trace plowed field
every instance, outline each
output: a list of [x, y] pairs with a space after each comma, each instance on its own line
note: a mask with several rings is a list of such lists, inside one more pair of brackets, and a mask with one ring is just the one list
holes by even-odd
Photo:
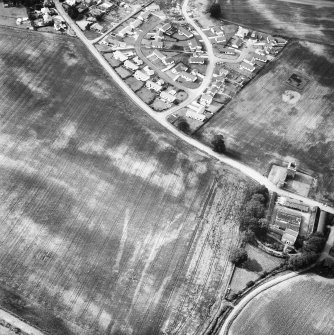
[[333, 280], [320, 277], [316, 275], [302, 275], [279, 284], [265, 291], [251, 301], [235, 320], [230, 328], [229, 335], [283, 335], [287, 334], [302, 335], [306, 334], [319, 335], [331, 335], [334, 331], [333, 309], [334, 301], [334, 297], [333, 293], [334, 285]]
[[[0, 285], [7, 289], [0, 292], [0, 304], [12, 301], [6, 307], [47, 329], [53, 334], [125, 334], [195, 334], [209, 313], [212, 305], [225, 287], [231, 269], [227, 259], [231, 245], [236, 243], [238, 232], [237, 223], [247, 181], [220, 165], [215, 164], [162, 129], [133, 104], [112, 82], [77, 40], [64, 37], [0, 29], [0, 95]], [[38, 308], [49, 312], [62, 322], [62, 328], [38, 319]]]

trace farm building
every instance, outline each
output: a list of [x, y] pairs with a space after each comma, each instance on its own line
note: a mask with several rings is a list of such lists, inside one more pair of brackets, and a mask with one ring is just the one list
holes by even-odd
[[284, 197], [280, 196], [282, 197], [278, 197], [277, 203], [282, 206], [293, 209], [298, 210], [302, 212], [309, 212], [309, 206], [305, 205], [301, 202], [288, 198]]
[[205, 105], [203, 106], [210, 105], [213, 99], [212, 95], [206, 94], [202, 94], [201, 98], [200, 99], [200, 104]]
[[142, 81], [146, 81], [149, 80], [150, 76], [143, 72], [139, 70], [138, 70], [134, 73], [134, 77], [138, 80]]
[[191, 118], [196, 120], [201, 121], [203, 122], [205, 119], [206, 118], [204, 114], [201, 114], [194, 111], [190, 109], [189, 108], [186, 112], [186, 116], [189, 118]]
[[185, 71], [182, 71], [180, 74], [181, 77], [187, 81], [191, 82], [195, 82], [197, 80], [197, 76], [192, 74]]
[[204, 64], [205, 62], [205, 58], [201, 57], [190, 57], [189, 62], [191, 64]]
[[182, 36], [184, 36], [188, 38], [189, 38], [193, 37], [193, 33], [183, 27], [179, 27], [178, 30], [178, 34]]
[[232, 42], [231, 46], [234, 48], [238, 49], [242, 46], [243, 42], [240, 38], [236, 38], [238, 39], [234, 39]]
[[122, 62], [127, 60], [128, 58], [124, 53], [118, 50], [114, 52], [113, 55], [116, 60], [122, 61]]
[[136, 64], [129, 60], [127, 60], [124, 62], [124, 66], [128, 69], [135, 71], [138, 70], [139, 67]]
[[256, 69], [255, 68], [254, 66], [247, 63], [243, 61], [240, 65], [240, 68], [246, 70], [250, 72], [252, 72]]
[[169, 102], [171, 102], [175, 101], [176, 97], [176, 96], [169, 93], [165, 91], [163, 91], [160, 93], [160, 97], [165, 100]]
[[160, 92], [162, 88], [162, 86], [158, 84], [153, 82], [150, 80], [149, 79], [146, 83], [146, 87], [149, 89], [151, 89], [157, 92]]

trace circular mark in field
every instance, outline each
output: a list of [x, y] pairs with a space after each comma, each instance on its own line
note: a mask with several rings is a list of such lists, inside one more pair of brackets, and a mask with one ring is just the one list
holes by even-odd
[[282, 95], [282, 100], [290, 104], [296, 104], [299, 100], [301, 97], [300, 93], [299, 93], [295, 91], [290, 90], [286, 90]]

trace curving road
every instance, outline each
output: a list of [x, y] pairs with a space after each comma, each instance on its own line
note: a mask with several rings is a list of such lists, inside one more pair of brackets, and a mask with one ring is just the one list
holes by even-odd
[[[334, 214], [334, 208], [326, 206], [318, 201], [295, 194], [279, 188], [260, 173], [252, 168], [230, 158], [215, 152], [209, 147], [179, 131], [166, 120], [164, 113], [158, 113], [154, 111], [141, 100], [123, 81], [112, 68], [109, 64], [86, 37], [76, 24], [69, 17], [59, 2], [59, 0], [55, 0], [55, 4], [58, 11], [64, 18], [69, 26], [74, 30], [78, 37], [95, 57], [117, 84], [127, 93], [129, 97], [151, 117], [176, 136], [199, 150], [204, 154], [214, 158], [223, 163], [232, 167], [263, 185], [267, 187], [270, 191], [277, 192], [277, 194], [290, 197], [294, 199], [302, 201], [306, 204], [313, 207], [316, 206], [323, 210]], [[186, 0], [182, 6], [182, 10], [188, 23], [192, 25], [196, 31], [201, 32], [201, 36], [206, 45], [208, 51], [209, 57], [213, 55], [211, 45], [208, 39], [192, 19], [191, 20], [185, 11], [189, 0]], [[211, 78], [214, 66], [212, 63], [207, 70], [207, 76], [204, 80], [199, 91], [203, 89], [204, 85], [210, 83]], [[176, 107], [181, 109], [185, 102]]]

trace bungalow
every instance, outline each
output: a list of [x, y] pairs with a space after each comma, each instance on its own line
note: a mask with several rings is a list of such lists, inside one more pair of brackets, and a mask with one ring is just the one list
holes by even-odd
[[176, 74], [177, 74], [183, 71], [187, 71], [188, 69], [188, 67], [186, 66], [181, 62], [179, 63], [172, 69], [171, 68], [171, 72], [175, 73]]
[[247, 63], [243, 61], [240, 66], [240, 68], [246, 70], [250, 72], [252, 72], [256, 69], [255, 68], [254, 66]]
[[203, 122], [205, 119], [206, 118], [204, 114], [200, 114], [190, 109], [189, 108], [186, 112], [186, 116], [189, 118], [190, 118]]
[[157, 92], [161, 91], [162, 87], [162, 86], [158, 84], [153, 82], [150, 80], [149, 79], [146, 83], [146, 87], [149, 89], [152, 89]]
[[163, 91], [160, 93], [160, 97], [165, 100], [169, 102], [174, 102], [176, 98], [176, 96], [169, 93], [165, 91]]
[[191, 51], [200, 50], [202, 49], [202, 46], [198, 43], [196, 39], [193, 39], [189, 41], [188, 44]]
[[212, 86], [208, 88], [206, 93], [209, 95], [211, 95], [213, 97], [218, 93], [219, 89], [222, 86], [216, 87], [218, 86]]
[[255, 52], [253, 58], [255, 58], [255, 60], [258, 60], [265, 63], [267, 62], [267, 57], [263, 55], [256, 53]]
[[138, 80], [142, 81], [146, 81], [149, 80], [150, 76], [143, 72], [139, 70], [138, 70], [134, 73], [134, 77]]
[[240, 26], [239, 25], [237, 33], [235, 35], [241, 38], [242, 38], [246, 37], [249, 33], [249, 30], [244, 28]]
[[163, 33], [164, 33], [168, 30], [172, 28], [172, 27], [171, 23], [167, 22], [169, 23], [166, 23], [158, 29]]
[[251, 38], [254, 39], [259, 40], [257, 41], [262, 40], [263, 37], [261, 33], [254, 31], [251, 33]]
[[142, 65], [143, 63], [142, 59], [141, 59], [137, 56], [133, 58], [133, 61], [138, 65]]
[[171, 57], [167, 57], [163, 59], [162, 58], [162, 62], [166, 65], [170, 65], [175, 63], [174, 59]]
[[220, 68], [219, 71], [219, 75], [221, 76], [225, 76], [226, 77], [229, 73], [229, 71], [228, 70], [224, 68]]
[[255, 62], [255, 58], [251, 56], [247, 56], [249, 57], [243, 59], [243, 61], [249, 64], [250, 65], [254, 66]]
[[155, 55], [158, 59], [162, 60], [166, 58], [167, 58], [167, 56], [163, 54], [158, 50], [154, 50], [152, 54], [150, 55]]
[[98, 6], [105, 10], [109, 10], [116, 5], [114, 4], [106, 1], [102, 3]]
[[159, 49], [163, 48], [164, 44], [163, 42], [154, 40], [151, 44], [153, 48], [157, 48]]
[[132, 28], [129, 26], [127, 26], [125, 27], [118, 32], [118, 35], [121, 37], [126, 37], [124, 36], [128, 35], [132, 33]]
[[224, 35], [224, 32], [223, 27], [212, 27], [211, 30], [212, 33], [219, 36]]
[[200, 103], [205, 106], [208, 105], [210, 105], [213, 99], [213, 97], [211, 95], [207, 94], [202, 94], [201, 98], [200, 99]]
[[178, 28], [178, 34], [182, 36], [186, 36], [184, 37], [189, 38], [193, 37], [193, 33], [181, 26], [181, 27]]
[[189, 62], [191, 64], [204, 64], [205, 62], [205, 58], [201, 57], [190, 57]]
[[101, 25], [97, 23], [95, 23], [89, 28], [92, 30], [97, 31], [95, 32], [100, 32], [100, 34], [103, 30], [105, 28]]
[[229, 48], [221, 48], [219, 49], [221, 53], [229, 55], [234, 55], [236, 54], [234, 50]]
[[114, 52], [113, 55], [115, 59], [120, 61], [122, 62], [128, 60], [128, 57], [122, 52], [118, 50]]
[[130, 23], [130, 27], [132, 27], [134, 29], [138, 27], [142, 24], [142, 21], [140, 19], [136, 19], [136, 20]]
[[226, 35], [221, 35], [223, 36], [216, 36], [215, 39], [216, 43], [226, 43], [227, 41], [226, 37], [224, 36]]
[[274, 38], [276, 39], [276, 42], [277, 46], [283, 46], [287, 44], [287, 40], [284, 39], [279, 37]]
[[89, 10], [88, 6], [85, 5], [81, 3], [82, 4], [80, 4], [77, 6], [76, 7], [78, 11], [79, 14], [82, 14]]
[[180, 76], [186, 80], [187, 81], [195, 82], [197, 80], [197, 76], [184, 71], [183, 70], [180, 74]]
[[151, 4], [145, 8], [147, 12], [148, 11], [152, 11], [151, 12], [155, 11], [159, 11], [160, 10], [160, 6], [154, 3]]
[[242, 46], [243, 42], [240, 38], [236, 38], [238, 39], [234, 39], [232, 42], [231, 46], [234, 48], [238, 49]]
[[141, 12], [139, 16], [138, 15], [138, 19], [142, 21], [146, 21], [149, 17], [151, 14], [150, 12]]
[[264, 57], [265, 53], [265, 50], [264, 52], [263, 48], [257, 48], [256, 50], [255, 48], [255, 53], [259, 55], [263, 55]]
[[154, 70], [150, 69], [147, 65], [143, 68], [143, 70], [146, 74], [150, 76], [154, 74]]
[[160, 30], [159, 30], [155, 33], [154, 38], [156, 40], [160, 40], [164, 39], [163, 32]]
[[92, 23], [86, 20], [78, 20], [80, 21], [76, 21], [76, 23], [82, 31], [86, 30], [91, 24]]
[[188, 105], [188, 109], [189, 108], [195, 112], [199, 114], [203, 114], [205, 110], [205, 106], [204, 106], [200, 104], [195, 101], [192, 102], [192, 103]]
[[126, 60], [124, 63], [124, 66], [128, 69], [135, 71], [138, 70], [139, 67], [131, 61], [130, 60]]

